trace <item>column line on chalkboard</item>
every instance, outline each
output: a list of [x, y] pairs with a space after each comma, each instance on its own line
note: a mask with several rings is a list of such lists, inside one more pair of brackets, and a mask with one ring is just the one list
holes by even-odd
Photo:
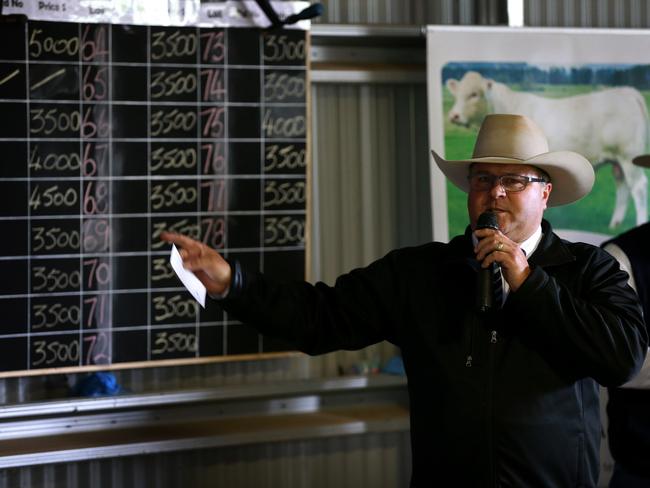
[[[203, 112], [201, 105], [201, 98], [200, 93], [203, 93], [201, 70], [199, 66], [200, 62], [200, 49], [197, 48], [194, 61], [196, 65], [194, 69], [198, 88], [195, 92], [194, 96], [198, 106], [199, 113]], [[197, 124], [195, 129], [196, 141], [195, 145], [196, 149], [196, 154], [201, 154], [201, 131], [200, 124]], [[196, 345], [200, 344], [200, 336], [198, 332], [198, 325], [200, 325], [201, 312], [195, 314], [195, 329]], [[198, 197], [197, 200], [197, 211], [201, 210], [203, 203], [203, 192], [200, 191], [200, 184], [197, 190]], [[201, 177], [201, 165], [200, 163], [196, 165], [195, 175], [199, 178]], [[201, 228], [200, 214], [198, 212], [194, 223], [198, 228]], [[199, 348], [197, 346], [194, 354], [197, 358]], [[199, 40], [201, 37], [199, 34]]]
[[[198, 108], [199, 113], [203, 112], [200, 104], [201, 98], [199, 94], [203, 92], [201, 70], [199, 66], [200, 62], [200, 49], [197, 49], [194, 58], [194, 65], [193, 67], [194, 75], [197, 81], [197, 89], [194, 93], [194, 98]], [[196, 338], [195, 342], [197, 346], [193, 356], [198, 357], [200, 338], [198, 331], [198, 324], [200, 326], [201, 314], [200, 310], [195, 314], [194, 323], [194, 334]], [[200, 210], [203, 204], [203, 194], [200, 190], [200, 185], [197, 189], [197, 214], [194, 221], [197, 228], [201, 229], [200, 218]], [[201, 155], [201, 124], [197, 124], [195, 130], [195, 150], [197, 155]], [[200, 179], [201, 173], [201, 164], [199, 161], [194, 172], [196, 177]], [[201, 38], [199, 34], [199, 39]]]
[[[85, 207], [85, 201], [83, 189], [84, 185], [83, 178], [85, 171], [82, 165], [79, 172], [79, 195], [82, 200], [81, 211], [79, 211], [79, 229], [82, 243], [85, 237], [83, 220]], [[83, 75], [78, 78], [79, 99], [77, 101], [79, 109], [79, 113], [83, 115], [83, 98], [84, 88], [82, 79]], [[84, 142], [82, 130], [78, 134], [78, 144], [79, 154], [84, 155]], [[81, 55], [82, 49], [78, 49], [76, 65], [79, 73], [83, 73], [83, 67], [81, 61]], [[84, 266], [83, 267], [84, 258], [81, 252], [79, 255], [79, 269], [82, 277], [83, 276]], [[83, 316], [84, 306], [83, 308], [84, 296], [82, 287], [78, 303]], [[83, 344], [83, 338], [82, 334], [83, 326], [81, 322], [78, 328], [78, 336], [79, 344]], [[78, 39], [82, 39], [81, 32], [81, 24], [77, 24], [77, 35]], [[80, 367], [83, 363], [83, 354], [79, 354], [78, 364]], [[83, 245], [80, 246], [83, 250]]]
[[[151, 159], [151, 102], [150, 98], [151, 90], [151, 42], [151, 27], [147, 26], [146, 30], [147, 42], [146, 44], [147, 48], [147, 66], [146, 70], [147, 88], [147, 176], [150, 177]], [[151, 325], [152, 315], [151, 266], [147, 265], [147, 282], [148, 286], [147, 295], [147, 324]], [[151, 230], [151, 208], [152, 204], [151, 197], [151, 179], [148, 177], [147, 182], [148, 205], [147, 212], [147, 228]], [[151, 360], [152, 341], [151, 328], [147, 326], [147, 361]], [[149, 230], [147, 241], [147, 251], [149, 255], [149, 261], [151, 261], [150, 255], [151, 247], [151, 234]]]
[[[25, 369], [30, 369], [31, 363], [31, 357], [30, 348], [31, 340], [30, 335], [32, 327], [31, 312], [32, 306], [31, 299], [27, 298], [27, 315], [26, 319], [27, 325], [26, 343], [25, 345], [26, 349], [25, 358], [26, 360]], [[25, 58], [26, 62], [25, 69], [25, 96], [29, 97], [29, 89], [30, 69], [28, 61], [28, 27], [25, 23], [24, 32]], [[26, 100], [25, 106], [26, 114], [25, 120], [26, 120], [25, 134], [27, 137], [27, 149], [28, 161], [30, 160], [29, 156], [31, 152], [31, 142], [29, 141], [30, 127], [30, 101]], [[31, 275], [31, 260], [28, 256], [27, 261], [27, 267], [26, 271], [27, 275], [27, 291], [32, 290]], [[29, 225], [26, 226], [27, 236], [27, 251], [29, 257], [32, 253], [31, 236], [31, 230]], [[28, 202], [27, 203], [27, 218], [31, 218], [31, 207], [29, 204], [29, 197], [32, 193], [31, 182], [28, 182], [27, 187]], [[27, 174], [29, 175], [30, 169], [28, 164]]]
[[[113, 74], [113, 56], [107, 56], [108, 68], [108, 78], [109, 82], [108, 93], [108, 100], [112, 100], [114, 83]], [[109, 175], [113, 178], [114, 163], [113, 165], [114, 157], [113, 130], [109, 131], [109, 143], [108, 147], [109, 159]], [[114, 345], [112, 339], [108, 343], [108, 354], [109, 362], [113, 364], [114, 350]], [[109, 310], [108, 323], [112, 332], [114, 321], [114, 307], [110, 305]], [[111, 104], [108, 111], [109, 123], [109, 127], [114, 127], [114, 118], [113, 107]], [[108, 45], [113, 46], [113, 28], [108, 28]], [[108, 196], [109, 200], [109, 209], [114, 209], [113, 192], [111, 189]], [[115, 229], [112, 211], [108, 217], [109, 221], [109, 229]], [[112, 252], [115, 244], [114, 234], [115, 233], [111, 232], [110, 239], [110, 248]], [[114, 256], [113, 251], [109, 259], [111, 270], [115, 269]]]
[[[227, 29], [224, 33], [224, 45], [225, 47], [223, 60], [224, 64], [224, 72], [228, 74], [228, 68], [230, 65], [229, 53], [230, 43], [229, 31]], [[222, 351], [224, 355], [228, 353], [229, 335], [229, 331], [227, 326], [222, 327]], [[229, 123], [230, 115], [229, 106], [226, 102], [224, 106], [224, 117], [227, 139], [230, 140], [231, 132], [229, 129]], [[226, 163], [227, 172], [230, 172], [229, 162], [230, 160], [230, 144], [224, 144], [224, 155]], [[228, 257], [230, 252], [229, 251], [228, 238], [230, 233], [229, 228], [225, 235], [224, 244], [224, 256]], [[230, 85], [228, 76], [225, 76], [224, 85], [225, 93], [229, 93]], [[229, 314], [226, 310], [223, 313], [224, 320], [228, 320]], [[226, 192], [228, 192], [229, 185], [226, 185]], [[229, 201], [227, 193], [226, 195], [226, 201]]]
[[[259, 98], [260, 102], [259, 118], [260, 130], [260, 136], [261, 142], [260, 146], [262, 166], [259, 171], [262, 173], [261, 180], [260, 191], [261, 193], [260, 200], [264, 206], [265, 201], [266, 180], [265, 175], [265, 162], [266, 152], [265, 148], [266, 144], [265, 136], [266, 136], [264, 123], [266, 106], [265, 93], [264, 67], [261, 65], [260, 88]], [[265, 230], [264, 219], [260, 219], [260, 243], [262, 247], [260, 254], [260, 271], [265, 272], [265, 254], [264, 250], [265, 240]], [[260, 60], [264, 63], [264, 35], [259, 35], [259, 44]], [[258, 352], [262, 352], [263, 348], [263, 339], [261, 334], [257, 334]]]

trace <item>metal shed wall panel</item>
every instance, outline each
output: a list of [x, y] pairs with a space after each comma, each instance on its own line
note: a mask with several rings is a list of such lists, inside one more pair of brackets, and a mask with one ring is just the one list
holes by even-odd
[[368, 263], [396, 247], [421, 244], [431, 239], [430, 215], [429, 162], [426, 115], [426, 88], [423, 84], [367, 84], [353, 85], [317, 84], [312, 89], [314, 110], [313, 129], [317, 136], [313, 150], [313, 160], [319, 188], [317, 220], [320, 248], [320, 261], [315, 263], [316, 278], [331, 283], [342, 272]]
[[525, 0], [524, 9], [524, 23], [528, 26], [584, 27], [619, 28], [642, 28], [650, 26], [650, 6], [646, 0]]
[[426, 1], [418, 0], [324, 0], [320, 2], [325, 6], [324, 15], [315, 23], [370, 24], [376, 23], [421, 25], [432, 24], [488, 24], [505, 23], [506, 20], [504, 16], [506, 1], [502, 0], [430, 0]]
[[385, 433], [337, 438], [212, 449], [82, 462], [9, 469], [0, 472], [0, 488], [144, 488], [177, 488], [181, 487], [204, 488], [222, 487], [239, 488], [332, 488], [356, 488], [360, 487], [389, 488], [408, 485], [410, 473], [409, 441], [407, 433]]

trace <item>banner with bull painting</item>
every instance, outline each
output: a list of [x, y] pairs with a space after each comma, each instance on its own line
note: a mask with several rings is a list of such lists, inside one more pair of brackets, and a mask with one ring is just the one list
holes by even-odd
[[[428, 27], [427, 43], [430, 144], [448, 159], [470, 158], [479, 125], [487, 113], [519, 113], [533, 118], [546, 132], [551, 150], [571, 150], [581, 153], [591, 161], [596, 172], [596, 183], [590, 195], [571, 205], [547, 209], [545, 215], [562, 237], [598, 244], [608, 237], [648, 221], [648, 184], [650, 172], [632, 163], [633, 158], [650, 150], [648, 108], [650, 101], [650, 34], [646, 31], [628, 30], [530, 28]], [[468, 223], [465, 194], [447, 182], [432, 160], [432, 195], [434, 239], [443, 241], [464, 231]]]

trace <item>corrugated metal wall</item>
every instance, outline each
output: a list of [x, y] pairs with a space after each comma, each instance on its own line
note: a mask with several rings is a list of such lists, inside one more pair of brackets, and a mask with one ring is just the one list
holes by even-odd
[[0, 472], [0, 488], [54, 488], [213, 488], [217, 487], [238, 488], [355, 488], [363, 487], [391, 488], [408, 486], [410, 463], [407, 433], [402, 432], [302, 441], [190, 451], [73, 463], [7, 469]]
[[490, 25], [508, 22], [502, 7], [506, 3], [502, 0], [431, 0], [427, 1], [419, 0], [320, 0], [325, 8], [324, 16], [315, 23], [351, 24], [401, 24], [416, 25], [439, 24]]
[[525, 0], [524, 15], [524, 21], [527, 26], [587, 27], [632, 28], [650, 27], [650, 4], [645, 0]]
[[396, 247], [424, 243], [431, 239], [426, 100], [426, 86], [422, 84], [387, 84], [369, 85], [318, 84], [313, 87], [313, 124], [318, 136], [314, 142], [313, 159], [318, 176], [319, 196], [319, 214], [316, 223], [319, 227], [320, 261], [317, 266], [320, 270], [320, 279], [332, 283], [339, 273], [368, 263]]
[[[315, 253], [314, 277], [331, 284], [341, 272], [368, 264], [394, 248], [423, 243], [431, 240], [431, 223], [428, 160], [426, 86], [422, 84], [345, 85], [341, 84], [315, 84], [312, 91], [314, 140], [313, 160], [318, 182], [318, 215], [313, 219], [318, 228], [319, 252]], [[321, 359], [327, 362], [334, 361], [344, 369], [361, 360], [383, 362], [397, 351], [391, 345], [385, 343], [357, 352], [336, 352]]]

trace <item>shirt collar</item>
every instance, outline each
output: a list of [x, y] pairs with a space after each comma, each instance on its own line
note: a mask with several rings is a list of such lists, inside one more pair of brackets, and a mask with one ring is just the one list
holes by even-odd
[[540, 242], [542, 237], [542, 229], [540, 224], [533, 234], [522, 243], [520, 245], [521, 249], [525, 252], [526, 256], [529, 257], [534, 253]]

